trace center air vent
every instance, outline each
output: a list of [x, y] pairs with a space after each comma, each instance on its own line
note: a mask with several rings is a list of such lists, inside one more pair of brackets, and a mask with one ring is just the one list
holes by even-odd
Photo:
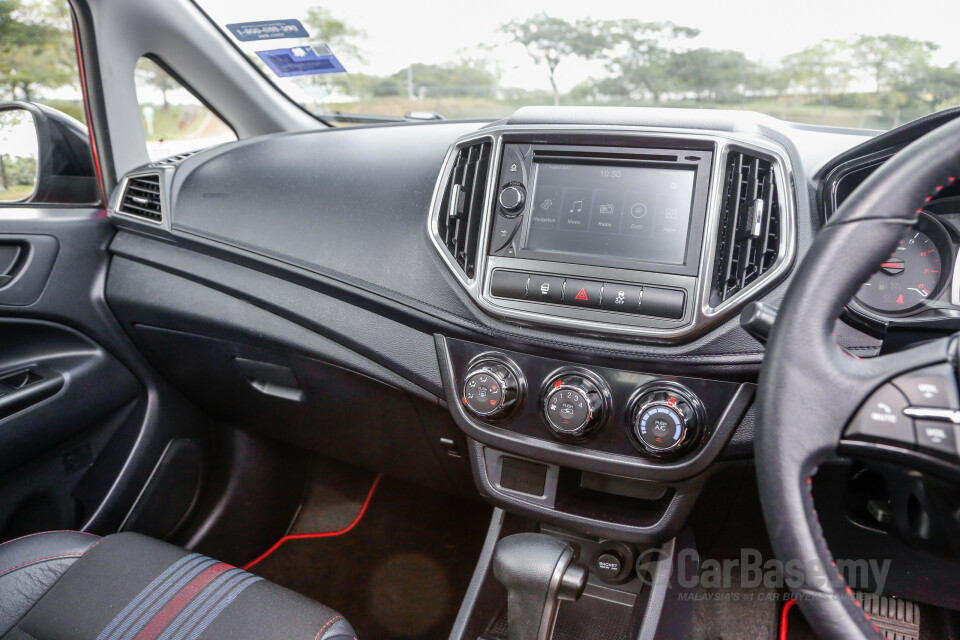
[[437, 231], [442, 242], [468, 279], [474, 278], [476, 266], [485, 189], [489, 167], [491, 144], [486, 142], [459, 149], [453, 164], [452, 173], [444, 192], [440, 205]]
[[779, 190], [772, 162], [762, 158], [738, 151], [728, 153], [723, 191], [722, 212], [718, 233], [710, 304], [715, 307], [751, 285], [772, 268], [781, 254], [782, 215]]
[[118, 212], [159, 223], [163, 218], [160, 190], [160, 179], [159, 174], [146, 174], [127, 178], [127, 182], [118, 207]]

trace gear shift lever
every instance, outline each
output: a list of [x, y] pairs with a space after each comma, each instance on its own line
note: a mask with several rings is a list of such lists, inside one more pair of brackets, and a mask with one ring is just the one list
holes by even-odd
[[548, 640], [552, 636], [559, 600], [577, 600], [586, 586], [588, 571], [584, 566], [574, 563], [574, 549], [569, 543], [543, 534], [523, 533], [505, 537], [498, 542], [494, 550], [493, 565], [494, 575], [508, 590], [508, 640]]

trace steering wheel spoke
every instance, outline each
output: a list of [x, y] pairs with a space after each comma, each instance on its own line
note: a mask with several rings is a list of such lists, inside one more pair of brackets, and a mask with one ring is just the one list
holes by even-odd
[[955, 337], [948, 340], [940, 340], [909, 351], [875, 359], [869, 363], [869, 368], [877, 373], [882, 380], [864, 401], [844, 429], [839, 449], [842, 454], [862, 459], [876, 459], [960, 480], [960, 393], [956, 365], [959, 340]]

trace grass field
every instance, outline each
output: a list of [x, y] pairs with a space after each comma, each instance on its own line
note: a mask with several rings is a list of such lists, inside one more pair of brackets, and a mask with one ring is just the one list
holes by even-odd
[[22, 200], [28, 197], [33, 192], [34, 186], [32, 185], [15, 185], [6, 190], [0, 190], [0, 201], [10, 202]]

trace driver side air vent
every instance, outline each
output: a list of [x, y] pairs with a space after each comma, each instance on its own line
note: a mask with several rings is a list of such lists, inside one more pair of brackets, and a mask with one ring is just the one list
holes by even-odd
[[438, 234], [444, 245], [463, 272], [471, 280], [474, 276], [476, 267], [485, 188], [489, 168], [491, 144], [486, 142], [465, 147], [459, 150], [454, 161], [451, 175], [440, 203], [438, 222]]
[[159, 174], [144, 174], [128, 178], [117, 211], [128, 215], [142, 218], [153, 222], [160, 223], [163, 217], [160, 190], [160, 179]]
[[717, 240], [710, 304], [716, 306], [748, 287], [774, 266], [780, 254], [782, 219], [779, 190], [772, 162], [740, 151], [732, 151], [728, 154], [723, 189], [722, 210]]

